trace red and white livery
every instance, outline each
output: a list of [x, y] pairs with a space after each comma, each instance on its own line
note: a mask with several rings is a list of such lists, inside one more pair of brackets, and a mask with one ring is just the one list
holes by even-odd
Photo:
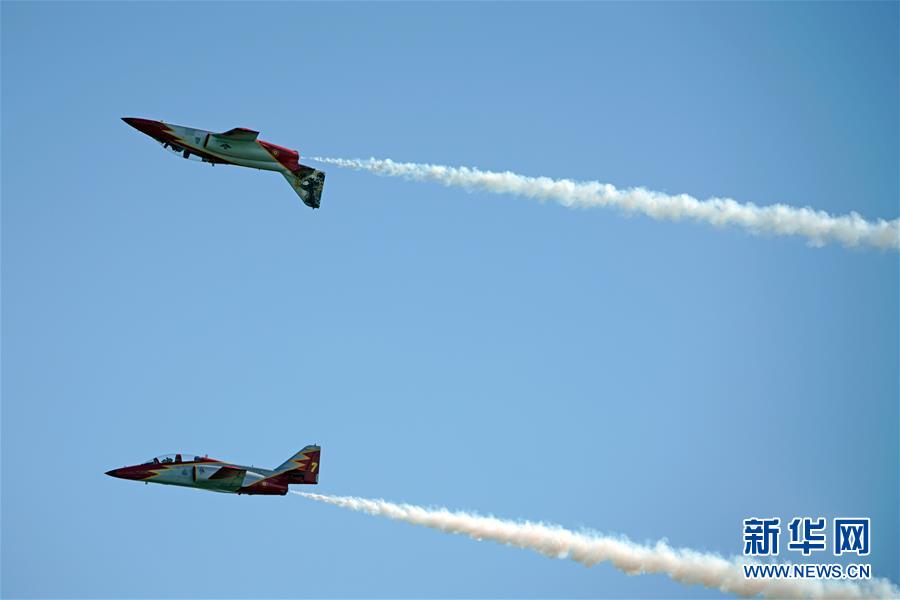
[[203, 456], [181, 453], [159, 456], [142, 463], [110, 470], [106, 474], [116, 478], [196, 488], [216, 492], [255, 495], [286, 495], [291, 484], [318, 484], [321, 446], [309, 444], [275, 469], [269, 469], [240, 465]]
[[326, 173], [299, 163], [300, 152], [258, 139], [259, 132], [239, 127], [220, 133], [165, 123], [161, 121], [139, 118], [122, 118], [125, 122], [159, 142], [167, 149], [180, 154], [185, 158], [193, 158], [212, 164], [226, 164], [279, 172], [282, 174], [305, 204], [314, 209], [319, 207]]

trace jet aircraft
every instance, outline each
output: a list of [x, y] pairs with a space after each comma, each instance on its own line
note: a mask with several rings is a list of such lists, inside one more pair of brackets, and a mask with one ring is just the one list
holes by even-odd
[[111, 470], [105, 474], [118, 478], [196, 488], [218, 492], [254, 495], [286, 495], [290, 484], [317, 484], [319, 471], [321, 447], [317, 445], [308, 445], [274, 470], [233, 464], [210, 458], [178, 453], [160, 456], [143, 463]]
[[326, 173], [299, 163], [299, 155], [297, 151], [257, 139], [259, 132], [240, 127], [221, 133], [168, 124], [164, 122], [140, 118], [121, 118], [128, 124], [161, 143], [164, 148], [180, 154], [185, 158], [194, 158], [212, 164], [228, 164], [278, 172], [282, 174], [305, 204], [314, 209], [319, 207]]

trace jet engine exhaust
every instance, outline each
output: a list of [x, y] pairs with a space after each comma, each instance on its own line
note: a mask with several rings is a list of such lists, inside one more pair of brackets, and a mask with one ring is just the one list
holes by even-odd
[[762, 596], [766, 598], [808, 598], [813, 599], [900, 598], [900, 589], [885, 578], [862, 581], [827, 581], [807, 579], [746, 579], [740, 565], [750, 560], [726, 559], [717, 555], [670, 547], [663, 540], [651, 546], [637, 544], [622, 537], [606, 536], [591, 532], [574, 532], [555, 525], [522, 521], [512, 521], [463, 512], [347, 496], [333, 496], [292, 491], [297, 495], [336, 506], [434, 529], [447, 533], [466, 535], [478, 541], [486, 540], [535, 551], [550, 558], [569, 559], [588, 567], [607, 561], [628, 575], [663, 573], [674, 580], [687, 585], [699, 585], [744, 597]]
[[887, 250], [900, 250], [900, 219], [867, 221], [855, 212], [837, 217], [809, 207], [798, 208], [782, 204], [759, 206], [752, 203], [741, 203], [729, 198], [698, 199], [686, 194], [673, 195], [641, 188], [618, 189], [613, 185], [594, 181], [588, 182], [525, 176], [510, 172], [491, 172], [475, 168], [396, 162], [389, 159], [346, 159], [309, 157], [320, 162], [357, 170], [364, 170], [382, 176], [398, 177], [414, 181], [433, 181], [445, 186], [532, 198], [540, 201], [551, 200], [570, 208], [615, 207], [626, 213], [640, 213], [657, 220], [677, 220], [688, 219], [720, 227], [733, 226], [740, 227], [752, 233], [804, 237], [811, 246], [822, 246], [830, 242], [837, 242], [847, 247], [869, 246]]

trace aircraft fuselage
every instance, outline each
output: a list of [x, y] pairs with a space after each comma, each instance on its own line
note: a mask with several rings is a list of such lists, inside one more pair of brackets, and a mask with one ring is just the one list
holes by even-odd
[[275, 470], [229, 463], [206, 457], [179, 454], [160, 456], [143, 463], [110, 470], [106, 474], [117, 478], [163, 484], [197, 488], [217, 492], [256, 495], [286, 495], [291, 484], [317, 484], [321, 450], [319, 446], [307, 446]]
[[318, 208], [325, 177], [324, 172], [300, 164], [298, 151], [258, 139], [258, 132], [244, 128], [236, 128], [220, 133], [165, 123], [161, 121], [139, 118], [123, 118], [123, 121], [159, 142], [167, 149], [180, 154], [185, 158], [195, 157], [210, 164], [226, 164], [277, 172], [283, 175], [306, 204], [313, 208]]

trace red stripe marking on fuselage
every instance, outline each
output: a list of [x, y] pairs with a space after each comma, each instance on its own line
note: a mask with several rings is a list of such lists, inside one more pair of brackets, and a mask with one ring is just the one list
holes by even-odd
[[291, 149], [258, 139], [257, 143], [261, 146], [277, 161], [289, 171], [294, 172], [299, 169], [299, 152]]

